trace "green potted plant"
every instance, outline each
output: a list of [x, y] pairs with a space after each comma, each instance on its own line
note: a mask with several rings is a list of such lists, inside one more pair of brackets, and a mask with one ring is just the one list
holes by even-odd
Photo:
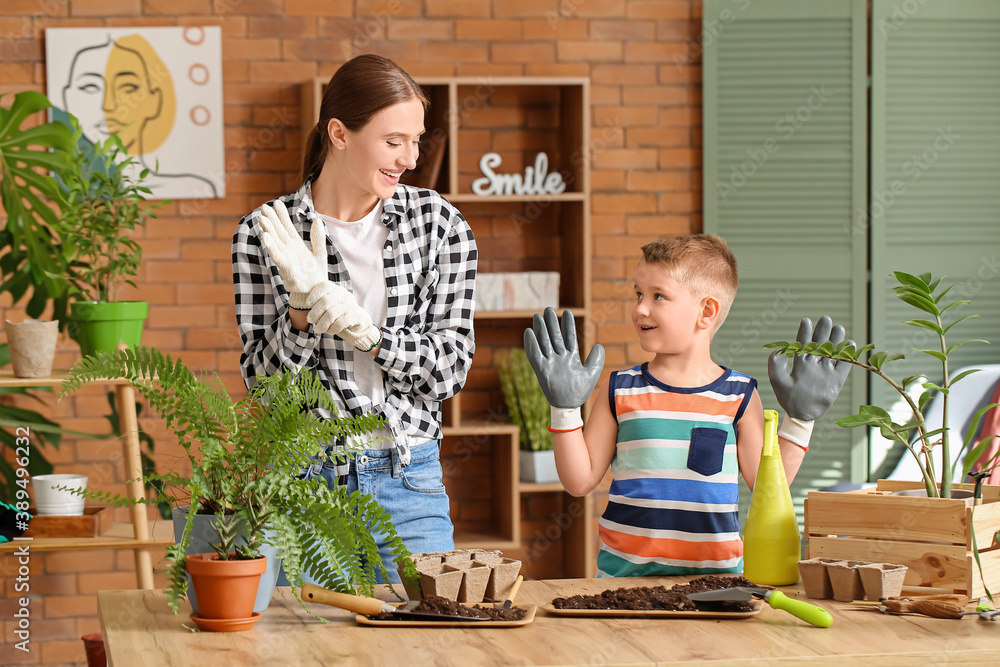
[[[73, 170], [73, 158], [76, 148], [72, 127], [60, 122], [32, 123], [32, 119], [52, 106], [46, 96], [36, 91], [21, 91], [14, 96], [0, 95], [0, 200], [6, 219], [0, 231], [0, 291], [11, 303], [23, 306], [28, 317], [35, 319], [46, 317], [59, 321], [61, 331], [67, 322], [68, 295], [64, 255], [56, 231], [59, 214], [52, 204], [58, 197], [58, 182], [47, 174], [65, 175]], [[26, 427], [38, 439], [27, 466], [31, 476], [53, 473], [53, 467], [44, 454], [43, 444], [58, 448], [64, 433], [80, 437], [94, 437], [64, 429], [35, 410], [4, 402], [0, 407], [0, 439], [14, 457], [19, 427], [21, 434]], [[22, 494], [13, 466], [0, 465], [0, 498], [12, 502]], [[34, 391], [50, 392], [52, 387], [2, 387], [0, 395], [24, 395], [42, 401]], [[11, 362], [9, 345], [5, 343], [0, 346], [0, 366], [8, 366]]]
[[99, 351], [114, 351], [119, 344], [134, 346], [140, 344], [144, 319], [148, 313], [148, 303], [144, 301], [120, 301], [120, 292], [124, 285], [135, 286], [133, 279], [139, 269], [142, 253], [142, 247], [131, 235], [136, 228], [144, 226], [165, 202], [145, 202], [151, 191], [143, 183], [149, 175], [149, 169], [140, 168], [136, 158], [129, 156], [117, 134], [101, 142], [90, 144], [77, 129], [76, 136], [82, 148], [72, 156], [73, 168], [62, 176], [62, 186], [57, 192], [61, 213], [56, 230], [63, 241], [66, 277], [72, 301], [70, 307], [75, 336], [85, 357]]
[[[947, 335], [957, 324], [979, 315], [957, 316], [955, 309], [970, 305], [971, 301], [947, 297], [956, 284], [944, 286], [929, 273], [918, 275], [895, 271], [897, 298], [924, 314], [903, 323], [933, 333], [938, 341], [936, 348], [915, 350], [941, 362], [941, 380], [931, 381], [915, 375], [896, 380], [884, 369], [887, 364], [905, 358], [905, 354], [877, 351], [872, 343], [859, 347], [847, 341], [838, 344], [795, 341], [772, 342], [764, 346], [789, 357], [809, 355], [842, 361], [857, 366], [887, 382], [904, 399], [910, 414], [903, 424], [896, 422], [885, 408], [861, 404], [858, 413], [836, 420], [837, 425], [849, 428], [865, 426], [877, 427], [883, 437], [900, 443], [915, 459], [923, 479], [916, 482], [879, 481], [877, 489], [846, 493], [809, 492], [805, 507], [810, 556], [896, 563], [908, 566], [907, 583], [963, 590], [973, 598], [1000, 584], [1000, 545], [993, 542], [1000, 529], [1000, 486], [983, 487], [975, 504], [955, 498], [954, 471], [960, 466], [964, 480], [989, 444], [989, 438], [974, 447], [972, 443], [982, 417], [995, 403], [980, 409], [973, 417], [960, 447], [955, 448], [948, 407], [952, 387], [977, 369], [950, 376], [949, 357], [957, 347], [982, 340], [947, 341]], [[942, 401], [942, 426], [929, 426], [924, 412], [935, 395]], [[891, 501], [884, 500], [887, 494], [924, 490], [925, 498], [893, 496]], [[970, 563], [988, 559], [990, 566], [974, 572]], [[940, 471], [935, 471], [933, 449], [940, 448]], [[987, 542], [977, 549], [977, 534]], [[971, 485], [964, 485], [963, 492], [970, 496]]]
[[538, 483], [559, 482], [555, 464], [552, 435], [549, 431], [550, 408], [523, 349], [514, 348], [503, 355], [498, 355], [497, 366], [502, 391], [512, 422], [520, 427], [519, 449], [520, 480]]
[[[380, 533], [389, 543], [396, 560], [404, 562], [404, 577], [416, 578], [416, 570], [388, 515], [370, 496], [347, 492], [343, 486], [330, 489], [319, 478], [303, 479], [300, 471], [323, 455], [325, 445], [345, 436], [369, 434], [381, 421], [373, 415], [341, 417], [328, 391], [311, 371], [288, 371], [258, 380], [246, 397], [234, 402], [215, 373], [196, 376], [181, 363], [153, 349], [138, 347], [111, 353], [99, 352], [76, 363], [62, 387], [65, 396], [91, 380], [122, 376], [145, 397], [183, 447], [190, 470], [146, 475], [147, 480], [162, 483], [160, 499], [188, 507], [176, 544], [168, 548], [166, 568], [166, 597], [175, 614], [187, 588], [185, 564], [198, 514], [215, 516], [213, 547], [219, 560], [244, 560], [258, 557], [265, 540], [275, 550], [297, 598], [306, 571], [318, 585], [343, 592], [373, 595], [377, 572], [388, 580], [373, 536]], [[86, 494], [112, 505], [128, 505], [128, 498], [90, 490]], [[324, 420], [302, 407], [320, 408], [333, 416]], [[158, 499], [137, 499], [142, 503], [155, 503]]]

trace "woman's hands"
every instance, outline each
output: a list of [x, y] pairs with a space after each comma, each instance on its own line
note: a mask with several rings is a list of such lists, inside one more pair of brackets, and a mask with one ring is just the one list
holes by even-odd
[[307, 321], [313, 324], [315, 333], [338, 335], [360, 351], [372, 351], [382, 340], [381, 328], [375, 327], [368, 313], [361, 308], [351, 293], [328, 279], [328, 258], [326, 246], [326, 230], [323, 221], [317, 217], [311, 228], [312, 249], [308, 248], [293, 226], [285, 206], [280, 200], [275, 200], [274, 208], [266, 204], [261, 206], [261, 224], [264, 230], [261, 240], [273, 262], [277, 266], [289, 295], [289, 307], [299, 310], [308, 310]]

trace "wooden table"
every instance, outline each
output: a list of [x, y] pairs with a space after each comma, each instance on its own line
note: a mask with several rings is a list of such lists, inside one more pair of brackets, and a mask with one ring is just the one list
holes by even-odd
[[[911, 667], [947, 661], [948, 665], [994, 665], [1000, 652], [1000, 622], [986, 622], [973, 615], [956, 621], [914, 615], [894, 616], [826, 600], [817, 602], [832, 612], [834, 623], [829, 629], [814, 628], [781, 611], [765, 606], [758, 616], [740, 620], [557, 617], [538, 611], [533, 623], [521, 627], [485, 629], [364, 627], [354, 622], [354, 614], [319, 605], [308, 605], [320, 616], [332, 622], [323, 624], [309, 616], [295, 601], [289, 588], [279, 588], [268, 610], [252, 630], [238, 633], [192, 633], [186, 602], [178, 616], [172, 616], [161, 591], [99, 591], [99, 611], [109, 662], [113, 667], [146, 667], [211, 665], [272, 666], [388, 665], [392, 667], [510, 665], [677, 665], [706, 660], [710, 665], [785, 664], [861, 665], [878, 663], [879, 667]], [[525, 580], [515, 603], [543, 605], [557, 597], [627, 586], [671, 584], [688, 578]], [[804, 597], [795, 587], [784, 587], [787, 594]]]

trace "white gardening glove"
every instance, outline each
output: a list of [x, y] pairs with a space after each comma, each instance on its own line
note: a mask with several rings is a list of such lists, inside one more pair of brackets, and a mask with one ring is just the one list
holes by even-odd
[[264, 230], [261, 240], [271, 259], [278, 268], [286, 289], [289, 293], [289, 307], [300, 310], [309, 310], [319, 296], [311, 294], [316, 287], [328, 281], [328, 260], [326, 246], [326, 231], [324, 223], [317, 217], [311, 228], [312, 251], [308, 248], [293, 226], [285, 206], [280, 200], [275, 200], [274, 207], [265, 204], [261, 206], [261, 224]]
[[314, 332], [337, 335], [361, 351], [370, 351], [382, 341], [381, 329], [374, 326], [369, 314], [359, 306], [352, 294], [345, 289], [329, 281], [326, 281], [314, 289], [311, 294], [315, 301], [306, 319], [314, 325]]

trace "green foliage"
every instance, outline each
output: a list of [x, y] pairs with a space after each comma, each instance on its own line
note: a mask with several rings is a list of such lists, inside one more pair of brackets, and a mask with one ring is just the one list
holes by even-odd
[[25, 91], [15, 95], [10, 108], [2, 106], [4, 95], [0, 95], [0, 200], [7, 217], [6, 225], [0, 232], [0, 293], [9, 293], [14, 304], [20, 302], [30, 287], [32, 291], [25, 307], [28, 317], [40, 318], [51, 302], [53, 309], [52, 318], [60, 321], [62, 327], [66, 321], [67, 303], [66, 263], [55, 231], [58, 226], [59, 215], [48, 202], [57, 201], [59, 190], [57, 181], [49, 177], [49, 171], [61, 176], [71, 173], [76, 146], [72, 129], [64, 123], [50, 122], [26, 128], [22, 127], [32, 116], [51, 107], [49, 100], [39, 92]]
[[553, 449], [552, 435], [548, 428], [550, 417], [550, 406], [530, 365], [523, 349], [515, 348], [502, 355], [498, 355], [497, 366], [502, 391], [512, 422], [521, 428], [520, 446], [523, 451], [545, 451]]
[[[369, 434], [383, 422], [376, 416], [341, 417], [328, 390], [313, 372], [289, 370], [257, 381], [246, 398], [233, 402], [216, 374], [194, 375], [183, 363], [153, 349], [140, 347], [81, 359], [63, 384], [63, 396], [87, 383], [109, 377], [123, 377], [136, 387], [179, 440], [192, 471], [145, 474], [144, 481], [160, 483], [157, 499], [130, 499], [88, 490], [86, 494], [112, 505], [165, 501], [190, 507], [180, 542], [168, 548], [166, 594], [175, 614], [186, 591], [185, 558], [197, 512], [215, 514], [220, 557], [257, 558], [266, 530], [295, 592], [304, 584], [302, 572], [309, 572], [321, 585], [344, 592], [373, 594], [377, 571], [388, 577], [379, 555], [374, 535], [386, 538], [395, 557], [406, 564], [407, 577], [417, 576], [409, 554], [392, 525], [390, 516], [368, 495], [349, 494], [340, 486], [331, 491], [321, 479], [299, 479], [300, 471], [316, 457], [324, 457], [324, 446], [341, 438]], [[315, 407], [333, 415], [325, 420], [311, 411]], [[246, 546], [236, 546], [236, 536], [244, 536]]]
[[[876, 406], [861, 405], [857, 414], [836, 420], [838, 425], [849, 428], [862, 426], [877, 427], [884, 438], [901, 442], [915, 459], [920, 469], [929, 495], [937, 497], [939, 484], [941, 497], [951, 498], [953, 471], [959, 462], [951, 456], [950, 429], [947, 419], [950, 387], [978, 369], [971, 369], [949, 380], [949, 354], [957, 348], [968, 343], [989, 343], [980, 339], [965, 340], [949, 345], [946, 340], [947, 333], [959, 323], [980, 316], [973, 314], [958, 318], [946, 325], [942, 316], [953, 308], [971, 305], [971, 301], [962, 299], [946, 301], [945, 297], [959, 282], [939, 290], [941, 279], [934, 280], [929, 272], [918, 276], [896, 271], [894, 275], [899, 284], [893, 289], [898, 299], [932, 317], [907, 320], [905, 324], [933, 332], [939, 340], [939, 349], [912, 349], [937, 360], [941, 363], [943, 381], [941, 385], [928, 381], [921, 384], [922, 392], [914, 399], [907, 390], [919, 377], [911, 375], [898, 382], [883, 371], [884, 365], [904, 358], [904, 354], [891, 354], [877, 350], [870, 344], [857, 348], [845, 341], [837, 345], [780, 341], [767, 344], [764, 348], [777, 348], [783, 357], [809, 354], [847, 362], [874, 374], [886, 381], [903, 397], [911, 411], [911, 418], [904, 424], [895, 423], [887, 411]], [[971, 450], [971, 441], [985, 412], [996, 404], [990, 404], [975, 415], [959, 452], [967, 452], [962, 462], [963, 476], [968, 474], [987, 444]], [[931, 430], [926, 429], [924, 412], [933, 397], [940, 394], [942, 399], [943, 428]], [[939, 445], [942, 451], [942, 468], [938, 483], [930, 450]], [[995, 456], [990, 465], [998, 464]]]
[[[132, 279], [138, 271], [142, 250], [140, 244], [131, 237], [131, 232], [156, 216], [156, 209], [169, 202], [144, 203], [151, 191], [142, 184], [149, 175], [148, 169], [138, 170], [138, 160], [129, 156], [119, 137], [113, 134], [106, 141], [85, 146], [72, 156], [74, 167], [62, 177], [63, 187], [56, 192], [62, 213], [57, 229], [64, 242], [63, 249], [66, 265], [66, 277], [73, 297], [87, 301], [115, 301], [122, 284], [136, 285]], [[76, 136], [79, 140], [83, 135], [77, 130]]]

